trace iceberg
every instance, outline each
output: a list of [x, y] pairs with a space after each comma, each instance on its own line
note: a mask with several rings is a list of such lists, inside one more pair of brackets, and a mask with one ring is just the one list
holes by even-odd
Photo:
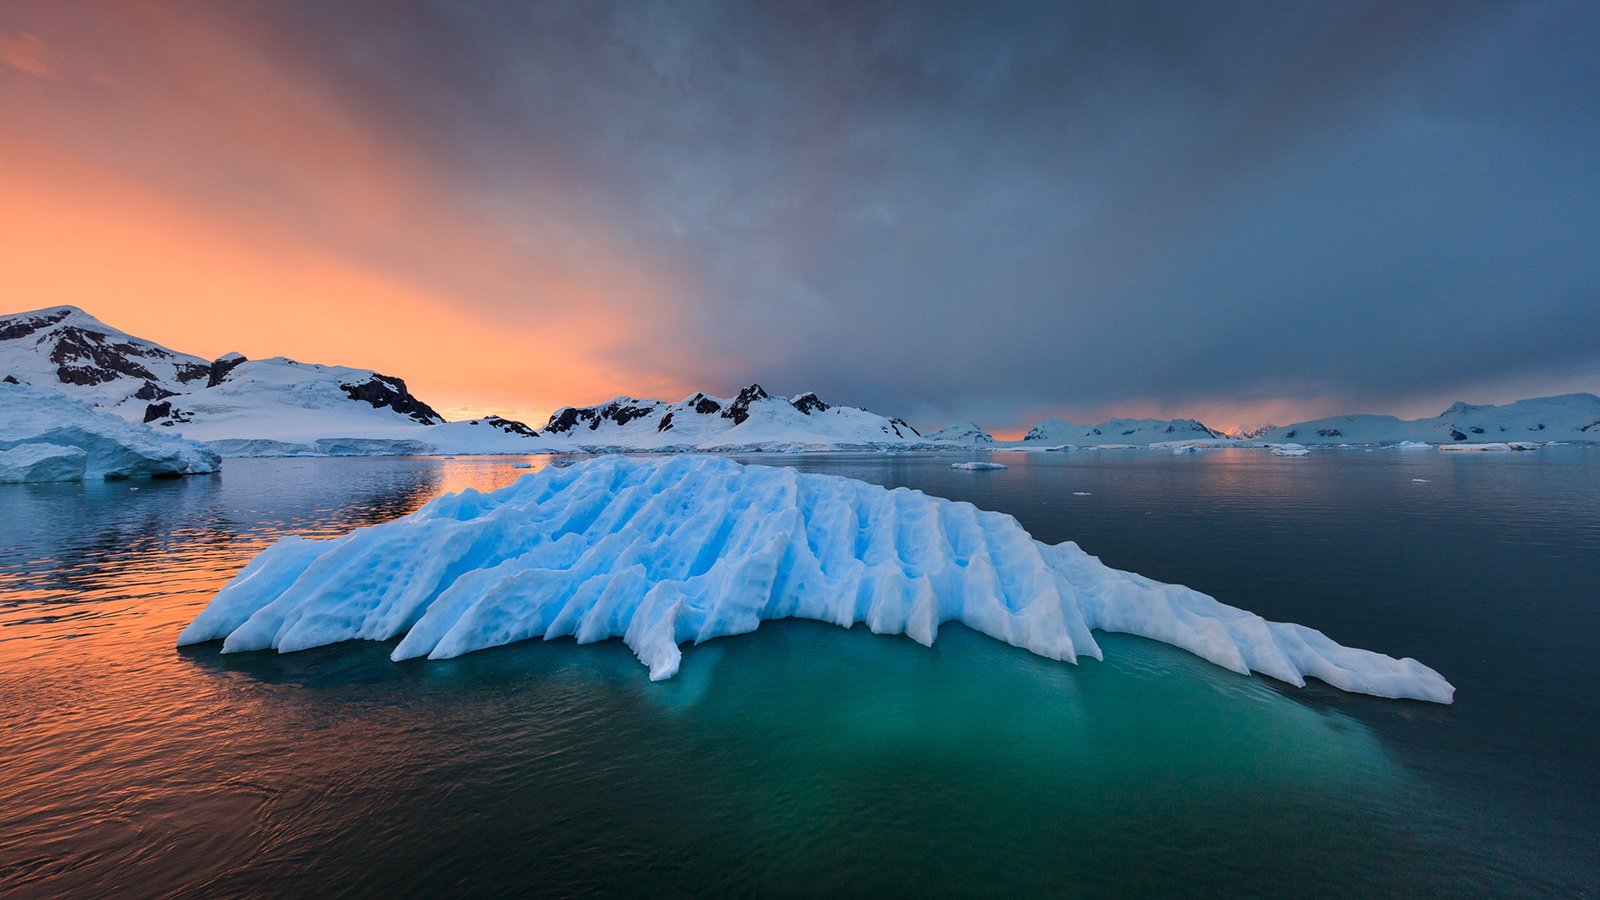
[[200, 444], [138, 424], [129, 423], [116, 415], [48, 390], [0, 380], [0, 451], [7, 452], [1, 467], [20, 477], [0, 480], [73, 480], [89, 477], [122, 478], [141, 476], [170, 476], [216, 472], [220, 463], [218, 456]]
[[521, 640], [570, 636], [582, 643], [620, 637], [658, 681], [678, 673], [682, 644], [754, 631], [764, 620], [795, 617], [900, 634], [930, 646], [944, 622], [954, 622], [1053, 660], [1102, 659], [1093, 630], [1128, 633], [1171, 644], [1240, 674], [1257, 672], [1301, 687], [1309, 676], [1350, 692], [1450, 703], [1455, 689], [1438, 673], [1418, 662], [1344, 646], [1302, 625], [1270, 622], [1193, 590], [1110, 568], [1069, 541], [1051, 546], [1035, 540], [1010, 516], [900, 488], [891, 490], [857, 480], [697, 456], [660, 459], [601, 458], [532, 473], [490, 494], [468, 490], [439, 497], [408, 516], [325, 541], [287, 537], [258, 554], [182, 632], [180, 646], [222, 639], [224, 652], [307, 649], [349, 640], [398, 640], [392, 659], [442, 659]]
[[1309, 455], [1309, 449], [1300, 444], [1292, 443], [1273, 445], [1270, 451], [1272, 455], [1279, 456], [1288, 456], [1295, 457]]
[[88, 453], [80, 448], [47, 443], [21, 444], [9, 450], [0, 450], [0, 483], [33, 483], [82, 480], [87, 467]]
[[1002, 470], [1008, 468], [1004, 464], [989, 462], [975, 461], [950, 464], [952, 469], [974, 471], [983, 471]]

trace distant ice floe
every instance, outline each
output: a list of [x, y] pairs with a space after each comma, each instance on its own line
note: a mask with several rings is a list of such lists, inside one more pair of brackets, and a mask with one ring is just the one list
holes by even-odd
[[282, 539], [252, 560], [179, 636], [182, 645], [222, 639], [224, 652], [305, 649], [353, 639], [400, 640], [392, 658], [445, 658], [526, 639], [573, 636], [582, 644], [620, 636], [659, 681], [678, 672], [682, 643], [754, 631], [763, 620], [796, 617], [905, 635], [931, 646], [942, 622], [953, 621], [1050, 659], [1102, 658], [1093, 630], [1135, 634], [1179, 647], [1238, 673], [1258, 672], [1298, 686], [1311, 676], [1348, 691], [1449, 703], [1455, 689], [1422, 663], [1340, 645], [1314, 629], [1266, 620], [1195, 591], [1109, 568], [1071, 542], [1049, 545], [1034, 540], [1013, 517], [903, 489], [891, 490], [855, 480], [702, 457], [679, 456], [666, 459], [603, 458], [530, 474], [489, 495], [469, 490], [435, 499], [411, 515], [331, 540]]
[[970, 461], [951, 464], [951, 469], [974, 471], [983, 471], [1002, 470], [1007, 468], [1006, 465], [998, 463], [977, 461]]
[[1271, 454], [1276, 456], [1295, 457], [1308, 455], [1310, 451], [1303, 445], [1292, 443], [1273, 445], [1271, 448]]
[[1532, 442], [1485, 442], [1483, 443], [1470, 443], [1441, 445], [1437, 446], [1440, 451], [1453, 452], [1500, 452], [1539, 450], [1540, 444]]

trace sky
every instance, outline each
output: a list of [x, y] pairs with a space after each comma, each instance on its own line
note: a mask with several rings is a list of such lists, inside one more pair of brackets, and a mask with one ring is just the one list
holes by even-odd
[[455, 416], [495, 411], [541, 422], [552, 408], [624, 395], [678, 399], [698, 389], [726, 396], [752, 380], [789, 394], [807, 391], [931, 427], [966, 419], [1011, 436], [1047, 414], [1094, 422], [1112, 415], [1196, 416], [1217, 427], [1352, 412], [1434, 415], [1452, 401], [1496, 402], [1600, 387], [1600, 3], [1586, 2], [879, 3], [515, 2], [214, 2], [9, 0], [0, 10], [0, 313], [72, 303], [127, 331], [203, 357], [230, 351], [367, 367], [403, 377], [420, 397]]

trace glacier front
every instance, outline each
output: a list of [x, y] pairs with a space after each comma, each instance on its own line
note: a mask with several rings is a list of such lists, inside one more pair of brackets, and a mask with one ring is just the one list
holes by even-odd
[[0, 380], [0, 477], [0, 481], [46, 481], [77, 480], [87, 477], [122, 478], [216, 473], [221, 463], [217, 455], [205, 446], [141, 424], [129, 423], [112, 413], [69, 398], [53, 390]]
[[443, 658], [535, 637], [574, 636], [581, 644], [620, 636], [658, 681], [677, 674], [682, 643], [750, 632], [766, 619], [797, 617], [900, 634], [931, 646], [942, 623], [952, 621], [1050, 659], [1102, 658], [1093, 630], [1128, 633], [1172, 644], [1238, 673], [1258, 672], [1299, 686], [1310, 676], [1351, 692], [1450, 703], [1455, 690], [1442, 676], [1417, 661], [1346, 647], [1308, 627], [1267, 621], [1196, 591], [1107, 567], [1071, 542], [1049, 545], [1036, 541], [1012, 517], [902, 488], [891, 490], [856, 480], [710, 458], [680, 456], [663, 459], [602, 458], [536, 472], [490, 494], [470, 490], [437, 498], [406, 517], [326, 541], [286, 537], [253, 559], [180, 634], [180, 646], [222, 639], [224, 652], [276, 649], [284, 653], [352, 639], [400, 639], [391, 658]]

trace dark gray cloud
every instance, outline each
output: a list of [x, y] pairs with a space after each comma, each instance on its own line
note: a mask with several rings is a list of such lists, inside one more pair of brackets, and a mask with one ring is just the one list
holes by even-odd
[[[1097, 410], [1146, 401], [1170, 407], [1277, 400], [1380, 410], [1465, 393], [1600, 387], [1600, 40], [1600, 5], [1589, 3], [724, 3], [628, 3], [272, 4], [257, 15], [314, 68], [443, 173], [464, 211], [530, 243], [559, 240], [574, 199], [617, 245], [672, 271], [679, 286], [673, 333], [651, 334], [617, 352], [718, 390], [750, 378], [933, 419], [974, 416], [997, 426], [1032, 409]], [[538, 312], [540, 296], [484, 298], [506, 314]]]

